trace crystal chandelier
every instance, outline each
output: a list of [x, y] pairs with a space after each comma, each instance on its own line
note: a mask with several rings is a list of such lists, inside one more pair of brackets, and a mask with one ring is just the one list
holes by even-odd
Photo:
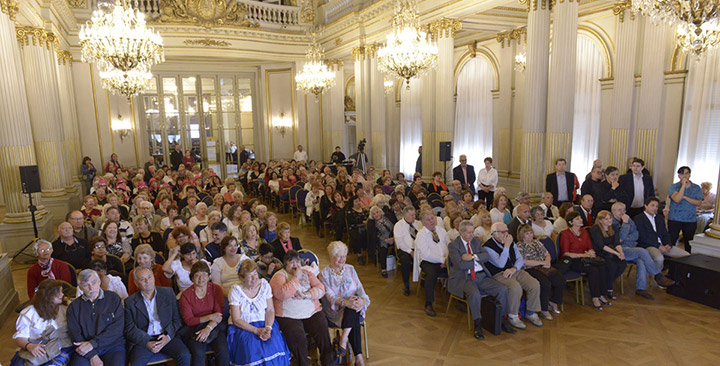
[[526, 64], [527, 60], [526, 54], [524, 52], [520, 52], [515, 56], [515, 60], [514, 69], [519, 72], [524, 72], [526, 68]]
[[329, 69], [328, 65], [324, 64], [324, 50], [316, 41], [314, 32], [312, 35], [312, 42], [306, 54], [307, 62], [303, 65], [303, 69], [295, 75], [295, 79], [298, 89], [306, 92], [310, 92], [318, 96], [328, 89], [335, 85], [335, 73]]
[[393, 90], [394, 82], [391, 80], [385, 79], [383, 84], [384, 86], [384, 94], [387, 95]]
[[387, 35], [387, 41], [378, 51], [378, 69], [388, 75], [405, 79], [408, 90], [411, 78], [418, 77], [437, 66], [438, 52], [437, 45], [429, 39], [427, 32], [420, 30], [417, 24], [417, 8], [415, 0], [396, 0], [393, 22], [393, 31]]
[[716, 0], [632, 0], [632, 12], [638, 12], [649, 17], [655, 22], [664, 22], [676, 27], [677, 34], [676, 39], [678, 45], [686, 52], [691, 52], [699, 56], [709, 49], [716, 47], [720, 42], [720, 26], [718, 17], [720, 12], [720, 1]]
[[99, 9], [93, 12], [91, 20], [81, 28], [79, 35], [82, 50], [81, 54], [83, 62], [94, 62], [99, 69], [104, 88], [109, 89], [114, 93], [119, 92], [129, 98], [143, 91], [152, 78], [150, 70], [153, 65], [164, 62], [164, 51], [161, 36], [151, 28], [146, 26], [144, 13], [131, 8], [128, 0], [115, 0], [114, 5], [106, 4], [99, 4]]

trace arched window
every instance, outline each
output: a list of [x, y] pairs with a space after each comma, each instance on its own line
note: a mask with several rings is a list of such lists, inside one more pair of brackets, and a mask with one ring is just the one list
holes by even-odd
[[604, 57], [596, 42], [584, 35], [579, 35], [577, 40], [576, 63], [576, 77], [572, 149], [571, 171], [583, 175], [592, 167], [592, 163], [598, 157], [599, 128], [601, 105], [601, 87], [599, 79], [603, 78], [604, 62]]
[[493, 71], [489, 61], [484, 57], [479, 56], [469, 60], [463, 67], [458, 76], [453, 151], [453, 166], [459, 164], [459, 158], [462, 153], [467, 156], [467, 163], [478, 169], [483, 166], [484, 157], [492, 156], [493, 130], [493, 101], [492, 92], [494, 77]]

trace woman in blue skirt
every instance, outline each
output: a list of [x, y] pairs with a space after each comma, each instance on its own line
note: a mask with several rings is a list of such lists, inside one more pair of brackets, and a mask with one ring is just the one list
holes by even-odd
[[275, 320], [271, 287], [265, 279], [260, 279], [257, 270], [257, 265], [254, 261], [247, 259], [241, 263], [238, 273], [240, 283], [233, 286], [228, 298], [230, 307], [231, 322], [228, 331], [227, 338], [230, 355], [230, 364], [235, 365], [272, 365], [285, 366], [290, 364], [290, 354], [284, 338]]

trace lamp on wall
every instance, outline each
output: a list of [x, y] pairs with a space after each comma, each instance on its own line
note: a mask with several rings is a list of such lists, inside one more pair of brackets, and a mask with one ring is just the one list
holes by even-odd
[[279, 116], [280, 117], [273, 118], [273, 126], [275, 130], [279, 132], [282, 138], [284, 138], [285, 134], [288, 131], [286, 130], [292, 127], [292, 122], [289, 117], [286, 117], [282, 111]]
[[122, 143], [126, 137], [129, 136], [132, 127], [129, 120], [123, 119], [119, 113], [118, 117], [112, 121], [112, 130], [118, 133]]

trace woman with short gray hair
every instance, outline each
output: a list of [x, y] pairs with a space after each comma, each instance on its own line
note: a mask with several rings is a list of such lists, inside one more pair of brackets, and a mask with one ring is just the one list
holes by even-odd
[[62, 280], [71, 283], [71, 275], [69, 267], [67, 263], [58, 259], [52, 258], [53, 247], [50, 242], [41, 239], [36, 241], [32, 247], [38, 259], [36, 263], [28, 269], [27, 276], [27, 290], [28, 298], [32, 300], [35, 294], [36, 289], [41, 282], [46, 279], [53, 279]]

